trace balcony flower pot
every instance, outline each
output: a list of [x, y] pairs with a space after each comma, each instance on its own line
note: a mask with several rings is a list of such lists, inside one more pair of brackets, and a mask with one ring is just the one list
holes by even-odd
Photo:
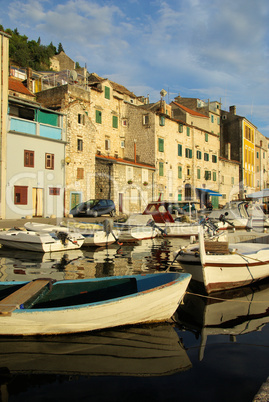
[[132, 180], [128, 180], [127, 182], [128, 184], [132, 184], [134, 182]]

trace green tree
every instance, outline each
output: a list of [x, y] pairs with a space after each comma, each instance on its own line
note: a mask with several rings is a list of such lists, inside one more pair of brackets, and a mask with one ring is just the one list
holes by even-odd
[[63, 47], [61, 43], [59, 43], [58, 46], [57, 54], [60, 54], [62, 50], [64, 53], [64, 51]]

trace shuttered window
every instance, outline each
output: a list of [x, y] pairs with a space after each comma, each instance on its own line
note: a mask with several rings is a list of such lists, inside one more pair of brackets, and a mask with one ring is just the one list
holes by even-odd
[[24, 150], [24, 167], [34, 167], [34, 151]]
[[28, 186], [14, 186], [14, 204], [21, 205], [27, 205], [27, 200]]
[[98, 110], [96, 110], [96, 123], [97, 123], [101, 124], [102, 122], [102, 112]]

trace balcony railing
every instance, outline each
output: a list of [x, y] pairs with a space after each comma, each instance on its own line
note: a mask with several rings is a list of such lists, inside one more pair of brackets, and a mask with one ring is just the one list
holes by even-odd
[[58, 127], [52, 126], [45, 124], [27, 120], [11, 116], [9, 116], [8, 123], [8, 131], [10, 131], [22, 133], [44, 137], [56, 140], [62, 140], [62, 128]]

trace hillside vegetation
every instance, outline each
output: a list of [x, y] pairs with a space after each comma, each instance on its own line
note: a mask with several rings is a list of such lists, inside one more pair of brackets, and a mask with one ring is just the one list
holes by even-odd
[[23, 35], [20, 35], [17, 29], [12, 30], [10, 29], [4, 29], [2, 25], [0, 25], [0, 30], [10, 35], [11, 36], [9, 44], [9, 52], [10, 64], [14, 64], [24, 68], [29, 67], [37, 71], [43, 71], [50, 70], [50, 58], [64, 50], [61, 43], [59, 43], [58, 48], [55, 47], [52, 42], [47, 46], [41, 44], [40, 37], [37, 41], [33, 40], [29, 41], [27, 36]]

